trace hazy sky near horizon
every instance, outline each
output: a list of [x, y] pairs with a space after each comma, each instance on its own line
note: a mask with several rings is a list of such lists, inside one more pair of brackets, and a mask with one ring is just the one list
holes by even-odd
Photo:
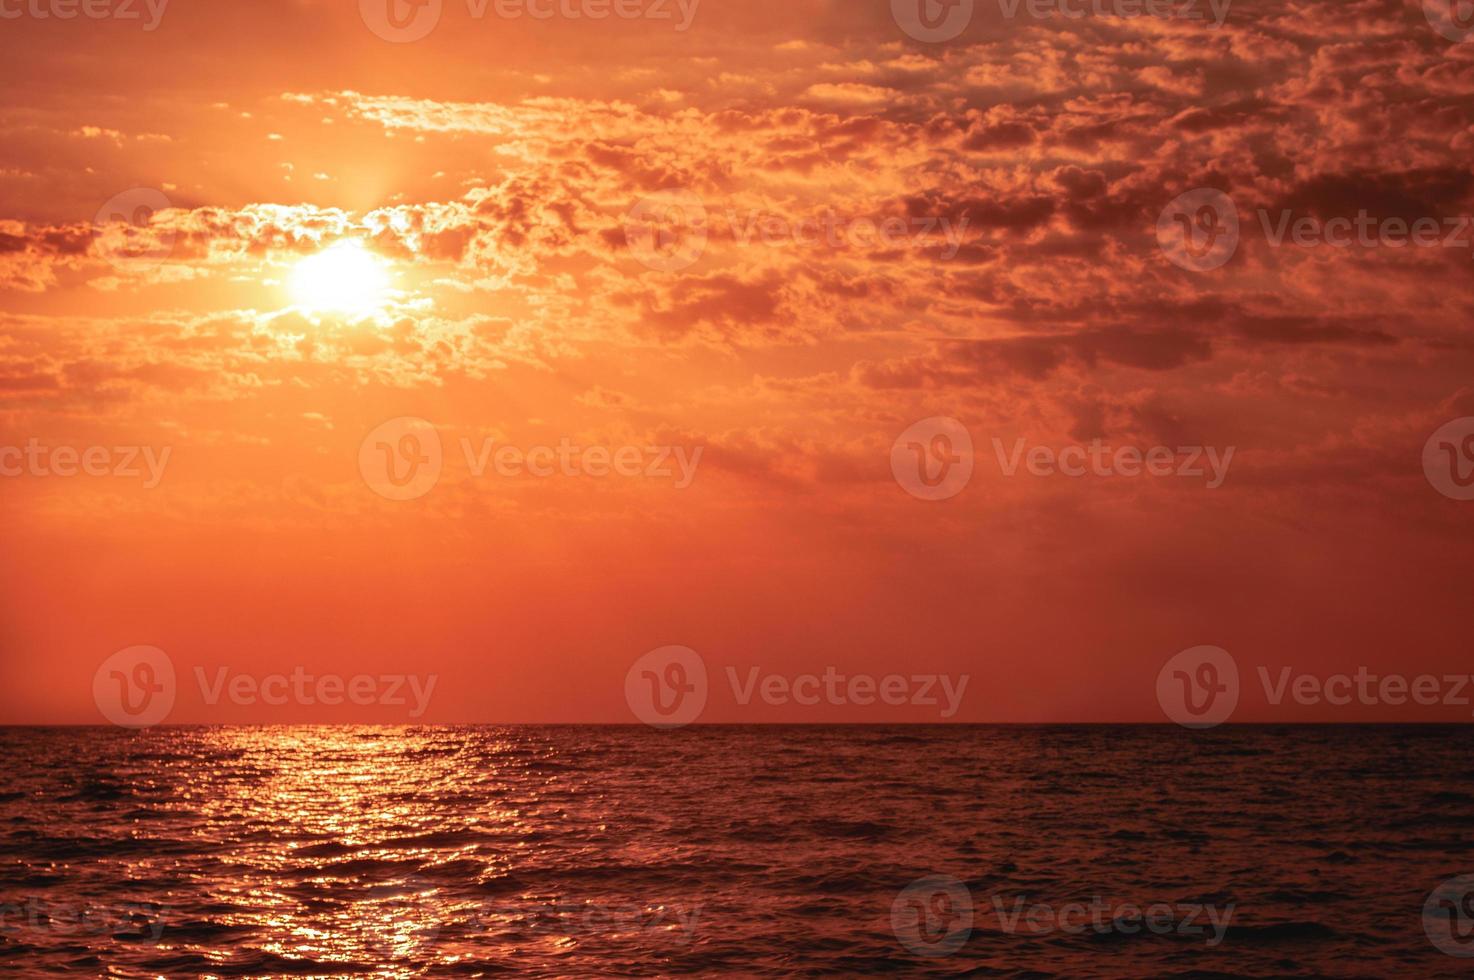
[[[1474, 410], [1474, 227], [1437, 246], [1275, 244], [1281, 218], [1433, 220], [1447, 238], [1474, 209], [1474, 44], [1441, 36], [1418, 2], [1232, 2], [1220, 27], [1208, 20], [1016, 14], [981, 1], [957, 38], [918, 42], [879, 0], [640, 1], [671, 17], [517, 19], [447, 0], [427, 37], [399, 44], [373, 32], [370, 1], [171, 2], [152, 20], [41, 17], [8, 0], [0, 37], [0, 447], [107, 448], [110, 473], [134, 446], [140, 475], [57, 475], [32, 463], [0, 480], [0, 721], [94, 722], [93, 672], [113, 652], [144, 643], [167, 651], [183, 678], [173, 721], [406, 720], [402, 711], [203, 702], [193, 673], [437, 674], [425, 721], [631, 721], [625, 674], [645, 652], [675, 643], [699, 651], [712, 675], [707, 721], [929, 721], [933, 708], [735, 703], [725, 674], [969, 674], [957, 721], [1158, 721], [1157, 672], [1178, 651], [1209, 643], [1231, 652], [1246, 680], [1239, 720], [1458, 720], [1471, 709], [1268, 707], [1253, 671], [1465, 673], [1474, 504], [1440, 493], [1423, 469], [1429, 437]], [[1220, 486], [1206, 475], [1008, 473], [1014, 454], [1096, 444], [1233, 452]], [[933, 417], [960, 422], [973, 441], [972, 478], [949, 500], [920, 500], [893, 471], [893, 446], [907, 428]], [[1226, 193], [1241, 224], [1233, 256], [1218, 269], [1183, 268], [1159, 245], [1159, 217], [1178, 196], [1203, 187]], [[400, 501], [365, 477], [386, 421], [427, 419], [444, 451], [433, 489]], [[498, 448], [560, 447], [639, 451], [627, 472], [476, 473]], [[657, 234], [655, 258], [630, 244], [642, 200], [659, 217], [699, 201], [705, 240]], [[333, 287], [383, 275], [365, 309], [334, 309]], [[301, 264], [346, 239], [364, 250], [326, 274]], [[143, 225], [97, 224], [104, 208], [154, 215]]]

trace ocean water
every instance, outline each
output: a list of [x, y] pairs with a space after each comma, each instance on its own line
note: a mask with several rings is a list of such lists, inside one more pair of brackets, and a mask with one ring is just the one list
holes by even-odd
[[0, 974], [122, 976], [857, 976], [887, 973], [1016, 977], [1269, 976], [1457, 976], [1474, 969], [1474, 893], [1457, 880], [1474, 870], [1474, 732], [1467, 728], [1251, 727], [1192, 732], [1172, 727], [695, 727], [669, 733], [634, 727], [0, 729], [5, 762], [0, 814]]

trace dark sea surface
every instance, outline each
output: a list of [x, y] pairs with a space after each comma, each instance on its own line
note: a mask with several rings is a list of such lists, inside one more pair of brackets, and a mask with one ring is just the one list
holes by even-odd
[[[670, 732], [628, 727], [0, 729], [6, 769], [0, 791], [0, 975], [151, 976], [853, 976], [888, 973], [1026, 977], [1269, 976], [1408, 977], [1468, 975], [1474, 961], [1441, 951], [1425, 926], [1452, 952], [1474, 953], [1472, 899], [1450, 893], [1442, 934], [1423, 906], [1439, 883], [1474, 871], [1474, 728], [1248, 727], [1192, 732], [1173, 727], [956, 727], [696, 727]], [[1216, 933], [1204, 910], [1228, 917]]]

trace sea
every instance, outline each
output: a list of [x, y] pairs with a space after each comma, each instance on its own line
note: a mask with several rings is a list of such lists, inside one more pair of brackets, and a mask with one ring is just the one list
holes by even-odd
[[1428, 977], [1469, 975], [1474, 960], [1474, 728], [1359, 726], [1226, 726], [1203, 732], [1168, 726], [958, 726], [696, 726], [670, 731], [620, 726], [0, 728], [0, 976], [215, 977], [848, 977], [882, 975], [1012, 977]]

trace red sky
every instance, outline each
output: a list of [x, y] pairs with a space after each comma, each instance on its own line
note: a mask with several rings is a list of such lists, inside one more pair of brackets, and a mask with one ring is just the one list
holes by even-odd
[[[169, 448], [162, 479], [24, 474], [0, 478], [0, 720], [94, 723], [93, 672], [115, 650], [147, 643], [189, 671], [438, 674], [427, 721], [633, 721], [623, 693], [629, 666], [647, 650], [680, 643], [721, 671], [969, 674], [959, 721], [1161, 721], [1155, 678], [1172, 654], [1204, 643], [1230, 650], [1246, 677], [1259, 665], [1313, 672], [1467, 672], [1473, 505], [1431, 487], [1421, 457], [1435, 429], [1474, 412], [1474, 247], [1311, 247], [1269, 242], [1257, 214], [1440, 220], [1474, 214], [1474, 45], [1440, 37], [1416, 3], [1233, 2], [1223, 26], [1149, 18], [1004, 16], [980, 2], [967, 30], [945, 44], [913, 41], [881, 1], [702, 0], [685, 32], [670, 21], [472, 18], [463, 0], [447, 0], [434, 32], [410, 44], [381, 40], [348, 1], [170, 2], [152, 31], [130, 20], [14, 18], [0, 23], [0, 446]], [[992, 443], [1234, 448], [1222, 486], [1182, 477], [1004, 474]], [[555, 447], [565, 438], [580, 446], [702, 448], [694, 478], [473, 475], [461, 442]], [[430, 420], [445, 447], [442, 475], [423, 497], [391, 501], [365, 484], [359, 450], [374, 427], [400, 416]], [[931, 416], [958, 419], [975, 444], [973, 477], [947, 501], [917, 500], [891, 474], [892, 445], [904, 429]], [[1242, 238], [1227, 265], [1200, 273], [1169, 262], [1155, 231], [1168, 202], [1198, 187], [1226, 191], [1238, 210]], [[347, 237], [378, 255], [391, 289], [363, 317], [307, 308], [288, 286], [296, 263]], [[640, 200], [678, 192], [707, 210], [706, 248], [684, 269], [649, 268], [629, 245], [625, 217]], [[925, 708], [735, 705], [722, 683], [703, 721], [935, 720]], [[184, 686], [171, 721], [406, 720], [394, 711], [205, 704]], [[760, 216], [798, 220], [906, 220], [902, 241], [764, 242]], [[1256, 687], [1234, 720], [1467, 719], [1470, 709], [1269, 707]], [[145, 227], [94, 227], [103, 204], [144, 187], [168, 202]]]

